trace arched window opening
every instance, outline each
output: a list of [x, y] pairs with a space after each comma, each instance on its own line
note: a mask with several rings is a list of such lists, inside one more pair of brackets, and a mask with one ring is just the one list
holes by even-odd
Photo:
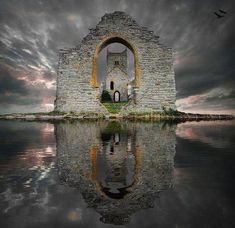
[[114, 82], [112, 80], [110, 83], [110, 90], [114, 90]]

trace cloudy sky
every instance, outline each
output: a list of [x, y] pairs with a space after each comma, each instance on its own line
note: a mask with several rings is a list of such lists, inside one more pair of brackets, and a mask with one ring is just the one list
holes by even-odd
[[[235, 69], [234, 65], [235, 55], [235, 0], [207, 0], [119, 0], [39, 0], [0, 0], [0, 113], [47, 111], [52, 110], [55, 97], [56, 70], [58, 58], [58, 49], [77, 45], [88, 32], [90, 28], [94, 27], [105, 13], [117, 11], [123, 11], [129, 14], [142, 26], [146, 26], [160, 36], [160, 42], [174, 48], [174, 65], [176, 77], [177, 97], [177, 109], [189, 112], [212, 113], [235, 113]], [[214, 13], [220, 9], [224, 10], [228, 13], [223, 18], [218, 18]]]

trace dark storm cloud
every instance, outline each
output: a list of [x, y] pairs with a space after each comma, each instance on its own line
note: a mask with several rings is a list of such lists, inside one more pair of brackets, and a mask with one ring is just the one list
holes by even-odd
[[41, 98], [37, 96], [38, 94], [39, 88], [35, 89], [30, 88], [30, 87], [25, 80], [23, 80], [18, 77], [16, 77], [17, 73], [17, 72], [10, 68], [3, 65], [1, 65], [0, 72], [0, 99], [1, 107], [4, 108], [8, 108], [13, 105], [32, 105], [36, 103], [40, 103], [41, 102]]
[[28, 92], [26, 88], [26, 84], [25, 81], [16, 79], [15, 77], [11, 75], [9, 71], [7, 69], [1, 68], [0, 71], [0, 93], [1, 97], [2, 95], [7, 93], [10, 91], [15, 94], [21, 95], [25, 95], [29, 93]]
[[[142, 26], [146, 26], [160, 36], [160, 41], [172, 47], [174, 51], [174, 63], [176, 75], [177, 97], [180, 104], [179, 108], [187, 107], [181, 103], [197, 100], [196, 106], [200, 109], [210, 104], [214, 104], [212, 98], [216, 100], [220, 92], [224, 94], [220, 109], [233, 109], [234, 93], [228, 98], [227, 91], [232, 91], [234, 83], [234, 74], [235, 44], [234, 46], [235, 34], [234, 11], [235, 5], [234, 1], [190, 0], [152, 0], [146, 1], [130, 0], [126, 1], [98, 0], [91, 1], [85, 0], [64, 0], [60, 1], [52, 0], [33, 1], [29, 0], [2, 0], [0, 4], [0, 56], [1, 66], [8, 66], [14, 68], [18, 73], [9, 77], [9, 84], [5, 80], [2, 86], [9, 94], [14, 93], [15, 88], [9, 86], [15, 79], [19, 86], [19, 90], [23, 89], [32, 95], [32, 101], [34, 96], [42, 96], [34, 101], [34, 105], [40, 106], [52, 104], [54, 99], [57, 58], [57, 52], [60, 48], [76, 46], [88, 32], [88, 28], [93, 28], [104, 14], [118, 10], [124, 11], [129, 14]], [[218, 9], [222, 9], [228, 12], [224, 18], [219, 19], [212, 13]], [[20, 110], [20, 104], [25, 105], [24, 94], [20, 94], [17, 103]], [[0, 102], [5, 103], [9, 101], [9, 97], [5, 101], [3, 96]], [[32, 108], [29, 104], [28, 110]], [[2, 78], [7, 76], [1, 75]], [[4, 112], [1, 108], [0, 112]]]

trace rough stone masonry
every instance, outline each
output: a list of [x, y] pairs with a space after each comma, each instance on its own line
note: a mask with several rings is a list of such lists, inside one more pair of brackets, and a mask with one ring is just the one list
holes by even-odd
[[[105, 85], [105, 90], [109, 92], [111, 98], [114, 102], [119, 100], [122, 101], [127, 101], [128, 99], [128, 84], [129, 82], [127, 70], [127, 49], [123, 50], [125, 51], [119, 52], [111, 52], [107, 49], [107, 61], [106, 76], [105, 81], [106, 87]], [[119, 97], [116, 97], [117, 92], [119, 95]]]
[[146, 27], [142, 27], [128, 15], [123, 12], [117, 11], [109, 14], [105, 14], [95, 28], [90, 29], [89, 34], [83, 38], [81, 42], [77, 47], [66, 50], [59, 50], [59, 57], [56, 98], [55, 103], [55, 110], [66, 112], [72, 111], [85, 113], [90, 112], [108, 113], [107, 109], [101, 104], [100, 99], [101, 94], [97, 80], [97, 59], [100, 51], [111, 43], [118, 42], [125, 45], [133, 52], [135, 61], [135, 85], [134, 92], [127, 105], [123, 107], [122, 112], [142, 112], [163, 111], [163, 108], [170, 108], [175, 109], [176, 92], [173, 65], [172, 49], [160, 44], [159, 37], [155, 35], [153, 31], [149, 31]]

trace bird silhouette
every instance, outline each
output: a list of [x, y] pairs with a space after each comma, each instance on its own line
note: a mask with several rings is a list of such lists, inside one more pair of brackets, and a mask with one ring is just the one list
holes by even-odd
[[213, 13], [218, 17], [216, 18], [221, 18], [225, 16], [223, 15], [221, 15], [216, 12]]
[[219, 10], [220, 12], [224, 14], [228, 13], [227, 12], [220, 9]]
[[[214, 12], [214, 14], [218, 17], [216, 18], [221, 18], [225, 16], [226, 13], [227, 15], [227, 12], [223, 10], [219, 9], [218, 11], [220, 12]], [[221, 13], [222, 13], [222, 14], [221, 15]]]

